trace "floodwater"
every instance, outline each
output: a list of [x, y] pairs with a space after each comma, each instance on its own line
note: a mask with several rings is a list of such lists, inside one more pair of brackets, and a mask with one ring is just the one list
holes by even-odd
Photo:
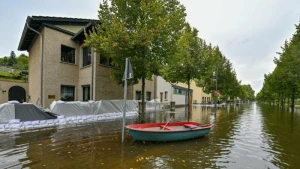
[[[253, 169], [270, 168], [284, 168], [293, 169], [300, 168], [300, 112], [296, 111], [293, 113], [269, 106], [265, 105], [260, 105], [254, 102], [249, 104], [219, 108], [216, 112], [213, 108], [197, 107], [192, 107], [192, 113], [188, 116], [183, 109], [176, 109], [174, 114], [159, 112], [147, 112], [145, 122], [155, 122], [168, 121], [171, 115], [176, 117], [171, 121], [182, 121], [188, 118], [192, 121], [204, 123], [211, 123], [214, 125], [209, 135], [199, 138], [185, 141], [160, 143], [152, 142], [142, 142], [134, 141], [127, 132], [125, 136], [125, 143], [121, 145], [121, 119], [110, 121], [73, 125], [62, 126], [42, 129], [7, 133], [0, 133], [0, 168], [48, 168], [52, 169], [59, 168], [89, 168], [120, 169], [143, 168], [147, 169], [160, 168], [166, 169], [197, 168], [249, 168]], [[137, 123], [141, 119], [133, 118], [126, 121], [127, 124]]]

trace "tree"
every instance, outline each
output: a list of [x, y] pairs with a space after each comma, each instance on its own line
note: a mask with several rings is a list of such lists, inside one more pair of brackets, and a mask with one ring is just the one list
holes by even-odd
[[[188, 105], [190, 100], [190, 84], [191, 80], [197, 79], [201, 79], [202, 75], [206, 72], [205, 62], [206, 58], [205, 51], [206, 45], [204, 41], [198, 37], [198, 30], [194, 28], [191, 28], [188, 23], [185, 28], [182, 32], [182, 34], [177, 43], [174, 47], [175, 47], [174, 51], [175, 51], [173, 55], [168, 57], [167, 62], [163, 70], [165, 79], [173, 83], [177, 83], [180, 82], [188, 84]], [[188, 107], [188, 113], [190, 113], [190, 105]]]
[[10, 56], [8, 60], [8, 66], [12, 66], [17, 63], [16, 59], [16, 55], [15, 55], [14, 51], [11, 51]]
[[2, 58], [0, 58], [0, 65], [3, 66], [7, 66], [8, 64], [8, 57], [6, 56]]
[[160, 71], [166, 61], [166, 57], [173, 53], [174, 46], [180, 36], [180, 33], [184, 26], [186, 14], [184, 6], [180, 4], [178, 0], [107, 0], [100, 4], [100, 9], [98, 14], [101, 24], [97, 25], [91, 32], [87, 32], [86, 35], [85, 45], [94, 47], [95, 51], [112, 58], [114, 64], [120, 68], [112, 71], [114, 77], [120, 85], [122, 82], [122, 78], [124, 71], [125, 57], [131, 57], [131, 61], [134, 77], [129, 83], [136, 83], [140, 80], [142, 80], [142, 108], [143, 114], [145, 109], [145, 95], [145, 79], [150, 79], [154, 75], [161, 75]]
[[16, 58], [17, 62], [16, 68], [17, 67], [19, 69], [24, 70], [28, 70], [28, 56], [24, 55], [26, 54], [21, 54], [20, 56]]
[[285, 98], [291, 99], [292, 103], [291, 104], [292, 110], [294, 109], [296, 97], [300, 94], [300, 66], [299, 68], [300, 61], [300, 54], [299, 56], [300, 50], [300, 22], [296, 27], [296, 31], [290, 41], [286, 40], [283, 46], [281, 47], [282, 51], [278, 53], [280, 58], [275, 58], [274, 61], [276, 67], [273, 72], [266, 76], [265, 77], [264, 84], [262, 89], [258, 95], [258, 99], [263, 100], [268, 100], [273, 99], [273, 105], [276, 99], [278, 100], [278, 104], [284, 107], [285, 103]]

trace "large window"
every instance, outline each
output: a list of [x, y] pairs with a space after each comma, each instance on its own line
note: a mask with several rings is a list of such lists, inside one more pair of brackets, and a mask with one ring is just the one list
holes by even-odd
[[87, 66], [91, 64], [91, 57], [92, 51], [91, 53], [91, 48], [87, 47], [83, 47], [85, 48], [82, 48], [82, 67], [83, 67]]
[[136, 91], [136, 100], [141, 100], [141, 91]]
[[67, 46], [61, 45], [61, 60], [62, 62], [71, 63], [75, 64], [75, 49]]
[[151, 100], [151, 92], [146, 92], [146, 100], [149, 101]]
[[64, 101], [74, 101], [75, 99], [75, 86], [63, 86], [62, 84], [61, 89], [61, 100]]
[[185, 95], [187, 94], [187, 91], [184, 89], [175, 88], [174, 90], [174, 94]]
[[82, 86], [82, 91], [83, 101], [89, 101], [90, 99], [90, 85], [84, 85], [86, 86]]

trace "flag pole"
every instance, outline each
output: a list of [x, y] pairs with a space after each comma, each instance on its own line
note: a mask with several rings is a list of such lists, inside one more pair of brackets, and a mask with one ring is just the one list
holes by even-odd
[[124, 141], [125, 125], [125, 119], [126, 107], [127, 91], [127, 80], [128, 76], [127, 78], [128, 70], [128, 58], [126, 58], [125, 68], [124, 81], [124, 98], [123, 113], [123, 118], [122, 133], [122, 144]]

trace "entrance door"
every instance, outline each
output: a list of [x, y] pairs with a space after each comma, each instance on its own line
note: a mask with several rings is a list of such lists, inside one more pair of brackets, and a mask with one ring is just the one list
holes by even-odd
[[20, 102], [21, 103], [26, 102], [26, 92], [24, 88], [19, 86], [14, 86], [9, 89], [8, 99], [9, 101], [14, 100], [16, 100]]

